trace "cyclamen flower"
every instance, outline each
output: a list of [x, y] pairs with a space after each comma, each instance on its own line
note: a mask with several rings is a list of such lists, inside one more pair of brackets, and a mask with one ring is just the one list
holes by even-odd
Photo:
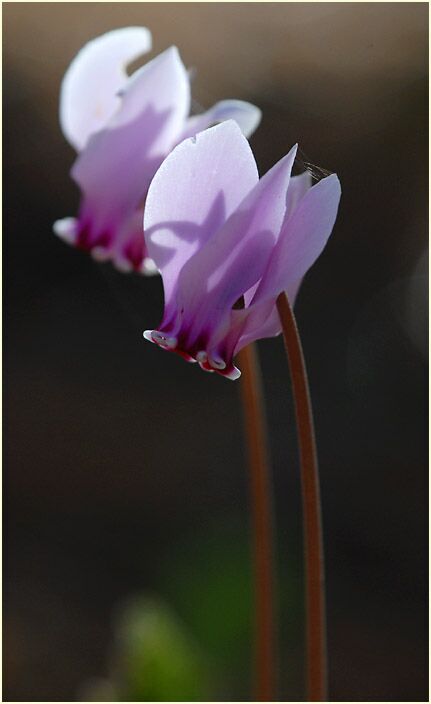
[[304, 275], [323, 250], [335, 222], [341, 191], [339, 181], [335, 173], [312, 186], [309, 172], [291, 178], [291, 171], [296, 153], [296, 146], [259, 180], [255, 159], [248, 143], [235, 123], [230, 120], [207, 130], [177, 146], [160, 167], [149, 188], [144, 215], [144, 228], [148, 252], [162, 274], [165, 299], [164, 317], [158, 330], [145, 331], [144, 336], [164, 349], [177, 352], [189, 361], [197, 361], [204, 370], [216, 372], [231, 379], [239, 378], [241, 372], [234, 366], [233, 358], [240, 349], [256, 339], [278, 335], [282, 329], [275, 304], [279, 294], [285, 290], [292, 305]]
[[201, 115], [189, 117], [191, 97], [189, 77], [176, 48], [173, 46], [128, 77], [125, 67], [151, 48], [151, 34], [146, 28], [128, 27], [107, 33], [89, 42], [73, 60], [63, 79], [60, 98], [60, 122], [65, 137], [79, 154], [70, 174], [81, 190], [82, 198], [78, 217], [59, 220], [54, 225], [54, 232], [71, 245], [90, 252], [97, 260], [110, 260], [122, 271], [134, 270], [149, 273], [155, 272], [155, 265], [147, 256], [142, 228], [143, 206], [150, 181], [165, 157], [179, 142], [214, 123], [231, 117], [237, 121], [246, 136], [250, 135], [258, 125], [261, 114], [258, 108], [246, 102], [234, 100], [221, 101]]

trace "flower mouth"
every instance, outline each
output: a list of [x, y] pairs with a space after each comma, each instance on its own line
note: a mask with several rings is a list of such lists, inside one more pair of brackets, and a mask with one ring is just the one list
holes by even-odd
[[204, 350], [200, 349], [196, 351], [187, 351], [182, 348], [179, 339], [157, 330], [147, 330], [142, 334], [146, 340], [158, 346], [162, 349], [166, 351], [174, 352], [190, 363], [198, 363], [201, 369], [210, 373], [214, 372], [229, 379], [234, 380], [238, 378], [241, 374], [240, 370], [235, 367], [232, 361], [227, 363], [218, 353], [210, 353]]

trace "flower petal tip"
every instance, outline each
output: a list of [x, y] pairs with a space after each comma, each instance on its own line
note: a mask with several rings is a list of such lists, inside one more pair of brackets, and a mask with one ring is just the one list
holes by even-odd
[[110, 257], [110, 253], [108, 249], [102, 246], [95, 246], [91, 251], [91, 255], [95, 261], [102, 262], [103, 262], [107, 261]]
[[164, 53], [168, 56], [172, 56], [172, 58], [179, 59], [180, 59], [180, 53], [178, 47], [175, 45], [171, 45]]
[[130, 273], [133, 269], [133, 267], [131, 263], [126, 259], [120, 258], [116, 258], [113, 263], [117, 270], [121, 272], [122, 273]]
[[146, 330], [143, 334], [144, 338], [149, 341], [156, 344], [164, 349], [174, 350], [177, 346], [178, 343], [177, 338], [168, 336], [156, 330]]
[[77, 222], [76, 218], [71, 217], [68, 217], [55, 221], [53, 225], [53, 231], [57, 236], [68, 244], [72, 245], [75, 243], [77, 231]]
[[234, 381], [241, 377], [241, 372], [237, 367], [233, 366], [232, 370], [231, 370], [226, 374], [223, 375], [228, 379]]
[[143, 337], [148, 341], [154, 344], [155, 344], [155, 342], [152, 337], [153, 330], [145, 330], [143, 333]]
[[262, 111], [255, 105], [246, 101], [232, 99], [218, 102], [208, 114], [213, 113], [213, 117], [216, 121], [223, 122], [230, 120], [236, 122], [244, 136], [248, 138], [252, 135], [259, 125], [262, 118]]
[[262, 110], [256, 106], [252, 104], [248, 103], [249, 109], [248, 121], [246, 126], [243, 126], [243, 132], [246, 137], [250, 137], [255, 131], [260, 124], [262, 119]]
[[327, 178], [328, 182], [332, 184], [333, 184], [334, 188], [336, 184], [337, 184], [339, 192], [341, 193], [341, 184], [338, 175], [335, 173], [331, 173]]
[[210, 357], [209, 359], [209, 363], [211, 367], [218, 371], [222, 371], [226, 369], [226, 362], [220, 358], [218, 357]]
[[159, 271], [156, 264], [155, 263], [150, 257], [145, 257], [142, 264], [141, 270], [144, 275], [149, 276], [153, 276], [159, 274]]
[[198, 140], [204, 138], [204, 134], [206, 136], [211, 133], [214, 135], [216, 132], [220, 135], [227, 134], [225, 135], [233, 134], [237, 135], [244, 141], [244, 136], [240, 127], [237, 121], [233, 118], [229, 118], [202, 131], [197, 134], [196, 137]]

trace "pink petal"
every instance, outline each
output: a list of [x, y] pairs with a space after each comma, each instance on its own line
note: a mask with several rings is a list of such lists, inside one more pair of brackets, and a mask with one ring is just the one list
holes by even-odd
[[81, 49], [71, 63], [62, 81], [60, 97], [60, 123], [65, 137], [77, 151], [83, 149], [91, 135], [104, 127], [120, 104], [117, 94], [127, 81], [126, 66], [141, 55], [151, 50], [151, 32], [144, 27], [126, 27], [109, 32], [90, 41]]
[[[293, 213], [299, 202], [312, 185], [312, 181], [311, 174], [307, 171], [298, 176], [291, 176], [288, 187], [286, 202], [286, 209], [284, 219]], [[257, 281], [244, 295], [245, 307], [247, 308], [251, 302], [259, 286], [260, 281]]]
[[162, 274], [165, 294], [165, 306], [169, 304], [180, 272], [186, 263], [217, 231], [258, 181], [257, 167], [249, 145], [234, 121], [228, 121], [181, 143], [165, 160], [155, 176], [149, 189], [145, 207], [144, 228], [149, 255], [156, 263]]
[[266, 271], [254, 298], [252, 303], [277, 297], [282, 291], [287, 291], [292, 305], [298, 288], [298, 283], [316, 260], [323, 250], [332, 231], [336, 218], [341, 192], [340, 184], [337, 175], [333, 174], [317, 182], [303, 197], [291, 216], [285, 219], [278, 242], [272, 254]]
[[73, 166], [72, 175], [83, 193], [76, 244], [82, 248], [105, 247], [117, 255], [123, 244], [121, 233], [127, 222], [143, 204], [149, 183], [182, 127], [189, 108], [190, 95], [187, 75], [176, 48], [172, 47], [135, 73], [125, 88], [121, 106], [106, 128], [94, 135]]
[[[273, 253], [267, 270], [248, 309], [244, 311], [232, 311], [237, 315], [242, 312], [245, 321], [240, 337], [234, 349], [235, 354], [246, 345], [255, 340], [278, 335], [282, 329], [276, 306], [276, 298], [284, 289], [293, 306], [304, 275], [324, 248], [335, 221], [340, 194], [338, 178], [331, 176], [329, 182], [322, 186], [316, 185], [310, 191], [311, 177], [306, 173], [291, 179], [289, 186], [286, 213], [279, 240]], [[298, 258], [298, 251], [302, 247], [308, 248], [301, 263]], [[281, 278], [277, 279], [276, 268]]]

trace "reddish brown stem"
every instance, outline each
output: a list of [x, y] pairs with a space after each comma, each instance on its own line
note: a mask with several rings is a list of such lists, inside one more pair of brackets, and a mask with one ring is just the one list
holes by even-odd
[[241, 384], [250, 474], [252, 526], [253, 534], [252, 540], [255, 576], [255, 651], [256, 693], [255, 697], [257, 701], [273, 701], [275, 697], [275, 648], [274, 615], [273, 562], [273, 540], [272, 509], [266, 428], [263, 409], [263, 397], [258, 359], [255, 346], [251, 344], [239, 352], [239, 360], [242, 371], [242, 379]]
[[309, 701], [327, 701], [326, 662], [326, 634], [324, 580], [324, 565], [319, 481], [313, 419], [307, 376], [300, 338], [294, 315], [286, 296], [283, 292], [277, 299], [277, 306], [282, 326], [292, 382], [299, 443], [304, 520], [306, 599], [307, 639], [307, 684]]

